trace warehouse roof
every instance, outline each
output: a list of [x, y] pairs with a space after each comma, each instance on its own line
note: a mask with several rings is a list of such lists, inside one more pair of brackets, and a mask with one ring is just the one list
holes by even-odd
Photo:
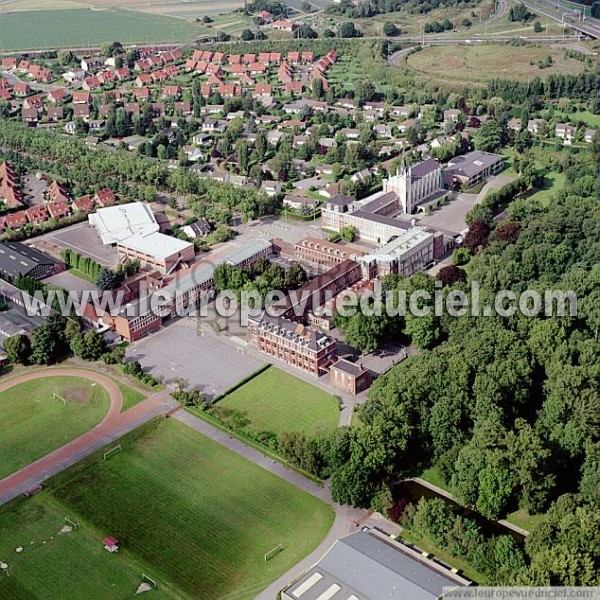
[[51, 257], [37, 250], [19, 242], [6, 242], [0, 244], [0, 271], [12, 277], [17, 277], [19, 274], [26, 275], [39, 265], [54, 265], [58, 262]]
[[284, 597], [296, 600], [317, 600], [325, 598], [339, 600], [434, 600], [442, 596], [445, 590], [469, 584], [467, 580], [455, 574], [403, 544], [391, 540], [373, 531], [360, 531], [338, 540], [316, 566], [284, 591]]

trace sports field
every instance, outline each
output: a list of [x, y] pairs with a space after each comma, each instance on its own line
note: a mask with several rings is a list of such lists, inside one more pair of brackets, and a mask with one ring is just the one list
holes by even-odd
[[[0, 511], [0, 559], [9, 565], [10, 578], [0, 583], [0, 598], [80, 598], [104, 600], [132, 597], [144, 572], [157, 580], [161, 597], [249, 600], [316, 547], [334, 522], [333, 508], [176, 421], [164, 419], [123, 442], [123, 451], [104, 461], [92, 462], [88, 468], [58, 476], [63, 486], [47, 490], [26, 501]], [[102, 547], [101, 540], [108, 534], [121, 540], [120, 552], [110, 556]], [[59, 535], [66, 514], [83, 528]], [[265, 563], [264, 554], [281, 543], [284, 550]]]
[[23, 11], [10, 12], [0, 11], [0, 49], [4, 51], [43, 48], [80, 47], [98, 46], [104, 42], [117, 41], [125, 43], [183, 42], [192, 40], [201, 34], [200, 28], [187, 20], [112, 8], [95, 9], [87, 8]]
[[[414, 72], [426, 77], [433, 77], [438, 81], [470, 83], [485, 82], [493, 78], [504, 78], [526, 80], [538, 76], [543, 78], [553, 74], [567, 73], [576, 74], [585, 70], [584, 64], [576, 60], [564, 58], [564, 50], [532, 45], [525, 47], [502, 44], [487, 44], [483, 45], [462, 45], [447, 47], [429, 47], [408, 57], [406, 63]], [[537, 64], [548, 56], [553, 58], [552, 66], [542, 69]]]
[[19, 384], [10, 389], [0, 393], [0, 479], [45, 455], [91, 429], [102, 420], [108, 410], [109, 402], [108, 394], [102, 387], [85, 379], [74, 377], [50, 377]]
[[217, 406], [242, 412], [249, 422], [244, 428], [253, 433], [260, 431], [269, 431], [274, 433], [287, 432], [302, 432], [310, 436], [320, 431], [330, 431], [336, 428], [339, 418], [339, 404], [336, 399], [322, 390], [279, 369], [271, 367], [220, 401]]

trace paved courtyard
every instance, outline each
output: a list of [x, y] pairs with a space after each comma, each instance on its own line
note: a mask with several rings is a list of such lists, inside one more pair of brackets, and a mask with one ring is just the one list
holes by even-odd
[[86, 221], [36, 237], [35, 239], [36, 247], [41, 250], [46, 250], [52, 253], [50, 247], [44, 248], [45, 245], [55, 246], [55, 250], [68, 248], [82, 255], [88, 257], [105, 266], [112, 267], [118, 264], [118, 255], [115, 247], [108, 246], [104, 246], [101, 242], [99, 237], [93, 227]]
[[266, 363], [245, 354], [241, 345], [239, 351], [234, 344], [219, 339], [218, 335], [209, 332], [198, 336], [195, 320], [188, 318], [182, 318], [166, 326], [159, 332], [151, 335], [131, 345], [127, 351], [127, 357], [140, 362], [144, 370], [155, 376], [162, 376], [167, 385], [172, 384], [175, 377], [182, 377], [188, 380], [192, 387], [197, 387], [205, 397], [214, 398]]

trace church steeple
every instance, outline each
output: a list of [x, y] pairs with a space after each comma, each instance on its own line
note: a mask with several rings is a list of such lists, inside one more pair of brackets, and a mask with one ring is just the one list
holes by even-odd
[[405, 175], [407, 170], [406, 164], [405, 147], [403, 143], [401, 158], [400, 163], [397, 169], [397, 174]]

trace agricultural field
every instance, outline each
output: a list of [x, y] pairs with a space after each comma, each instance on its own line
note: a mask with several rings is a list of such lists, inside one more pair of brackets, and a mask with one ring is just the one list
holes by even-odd
[[331, 431], [336, 428], [339, 417], [339, 403], [335, 398], [322, 390], [279, 369], [271, 367], [220, 401], [217, 407], [243, 413], [247, 423], [242, 427], [249, 432], [269, 431], [277, 434], [283, 432], [301, 432], [309, 436], [313, 435], [320, 431]]
[[0, 457], [0, 479], [38, 459], [91, 429], [102, 420], [108, 410], [109, 400], [107, 392], [100, 386], [85, 379], [74, 377], [50, 377], [19, 384], [0, 393]]
[[[333, 523], [334, 513], [329, 506], [176, 421], [165, 420], [153, 423], [124, 441], [123, 450], [106, 461], [99, 460], [59, 476], [56, 485], [29, 500], [0, 510], [0, 559], [9, 564], [10, 578], [0, 585], [10, 585], [8, 595], [0, 589], [0, 597], [62, 598], [67, 585], [70, 598], [113, 599], [133, 596], [144, 572], [157, 581], [161, 597], [249, 600], [318, 545]], [[108, 534], [121, 541], [119, 553], [112, 556], [102, 549], [101, 540]], [[66, 534], [58, 534], [67, 515], [82, 528]], [[265, 562], [265, 553], [282, 543], [283, 550]], [[22, 546], [24, 551], [16, 555], [15, 549]]]
[[0, 11], [0, 49], [4, 51], [37, 48], [83, 47], [97, 46], [105, 42], [117, 40], [126, 43], [184, 42], [191, 41], [202, 34], [202, 29], [186, 20], [119, 9], [106, 9], [74, 8], [60, 10]]
[[[576, 74], [586, 70], [580, 61], [565, 58], [563, 50], [528, 44], [527, 48], [505, 44], [486, 44], [477, 46], [461, 45], [449, 47], [429, 47], [408, 57], [403, 63], [421, 76], [433, 78], [441, 82], [483, 83], [495, 77], [523, 80], [538, 76], [544, 78], [551, 74], [567, 73]], [[539, 68], [538, 63], [551, 56], [553, 63], [549, 68]]]

